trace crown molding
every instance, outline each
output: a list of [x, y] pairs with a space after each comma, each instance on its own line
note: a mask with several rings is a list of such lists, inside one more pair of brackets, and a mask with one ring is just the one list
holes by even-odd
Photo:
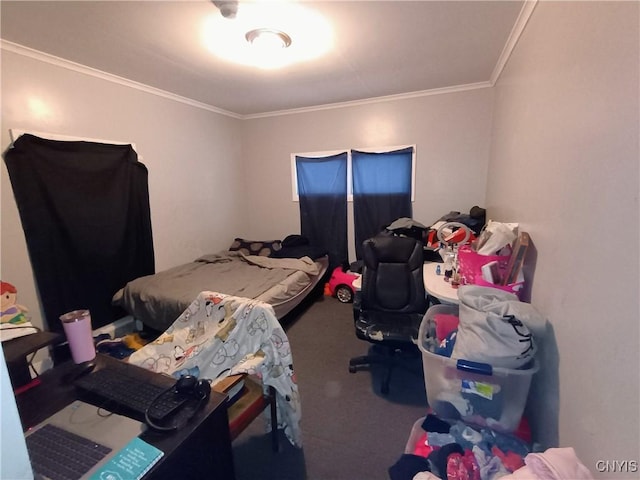
[[510, 57], [528, 22], [539, 0], [525, 0], [525, 1], [507, 40], [490, 78], [490, 83], [493, 87], [498, 80]]
[[252, 119], [291, 114], [306, 113], [325, 110], [357, 106], [376, 103], [380, 103], [428, 96], [462, 92], [463, 91], [473, 90], [491, 87], [493, 86], [489, 81], [427, 90], [377, 97], [360, 100], [337, 103], [285, 110], [255, 114], [244, 115], [242, 119]]
[[242, 120], [242, 116], [208, 104], [175, 94], [128, 79], [99, 70], [36, 50], [15, 43], [0, 39], [0, 49], [38, 60], [47, 63], [79, 73], [87, 75], [142, 91], [151, 94], [189, 105], [198, 108]]

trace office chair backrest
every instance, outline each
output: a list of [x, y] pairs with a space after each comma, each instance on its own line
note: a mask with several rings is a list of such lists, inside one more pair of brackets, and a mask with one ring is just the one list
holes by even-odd
[[363, 242], [363, 259], [364, 263], [361, 296], [361, 309], [366, 310], [371, 310], [394, 313], [423, 313], [427, 306], [423, 277], [423, 244], [415, 238], [382, 235], [378, 235]]

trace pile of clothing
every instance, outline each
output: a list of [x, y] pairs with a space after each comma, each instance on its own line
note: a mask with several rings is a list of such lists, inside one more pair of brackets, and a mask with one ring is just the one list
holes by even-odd
[[418, 472], [429, 472], [437, 478], [463, 480], [487, 480], [506, 475], [524, 466], [523, 458], [530, 452], [529, 444], [514, 436], [499, 433], [487, 428], [477, 429], [459, 421], [449, 422], [429, 413], [422, 422], [414, 443], [407, 446], [407, 450], [393, 466], [388, 469], [392, 480], [412, 480]]
[[552, 448], [542, 453], [531, 453], [528, 443], [514, 435], [502, 434], [486, 428], [476, 429], [461, 422], [449, 423], [430, 413], [423, 419], [414, 442], [410, 442], [404, 454], [388, 470], [391, 480], [492, 480], [496, 479], [511, 480], [529, 479], [562, 480], [572, 479], [579, 480], [593, 478], [587, 468], [579, 461], [572, 448]]

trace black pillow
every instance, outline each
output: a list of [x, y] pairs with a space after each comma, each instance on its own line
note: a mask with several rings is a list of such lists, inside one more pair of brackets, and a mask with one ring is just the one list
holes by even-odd
[[286, 236], [282, 243], [282, 247], [296, 247], [308, 245], [310, 243], [308, 238], [303, 235], [294, 234]]
[[248, 240], [241, 238], [235, 238], [233, 244], [229, 247], [229, 251], [239, 251], [246, 255], [269, 256], [278, 251], [282, 248], [282, 242], [278, 240], [259, 241], [255, 240]]

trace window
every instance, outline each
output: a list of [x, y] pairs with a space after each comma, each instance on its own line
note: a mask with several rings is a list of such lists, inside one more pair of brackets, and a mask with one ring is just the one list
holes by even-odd
[[[301, 226], [310, 225], [310, 214], [314, 217], [322, 216], [316, 208], [313, 214], [308, 208], [310, 196], [325, 197], [339, 193], [344, 201], [352, 201], [353, 221], [346, 225], [348, 216], [335, 215], [335, 207], [330, 208], [334, 211], [332, 227], [325, 222], [323, 228], [337, 229], [342, 237], [344, 231], [348, 231], [348, 237], [354, 241], [356, 258], [360, 258], [360, 244], [366, 239], [380, 232], [382, 228], [398, 218], [412, 216], [412, 202], [414, 198], [415, 172], [415, 146], [407, 146], [343, 151], [317, 152], [292, 155], [292, 200], [300, 202]], [[336, 159], [340, 159], [341, 175], [336, 174]], [[335, 246], [333, 240], [327, 247], [332, 251]], [[340, 225], [336, 225], [337, 217], [340, 217]], [[340, 244], [339, 252], [345, 251]], [[346, 159], [346, 176], [344, 169]]]
[[353, 204], [355, 235], [355, 250], [357, 260], [362, 257], [362, 244], [365, 240], [378, 234], [387, 226], [398, 218], [412, 217], [412, 182], [413, 146], [402, 149], [376, 153], [356, 151], [351, 151], [353, 179]]
[[370, 195], [409, 193], [413, 202], [413, 193], [414, 147], [407, 147], [401, 149], [382, 152], [370, 152], [355, 150], [351, 150], [351, 157], [353, 177], [352, 192]]
[[307, 237], [312, 245], [319, 246], [325, 249], [329, 255], [330, 267], [334, 267], [348, 261], [347, 201], [347, 151], [338, 154], [319, 158], [296, 156], [297, 185], [299, 194], [299, 201], [301, 234]]
[[400, 151], [411, 148], [411, 202], [415, 200], [414, 190], [415, 186], [416, 145], [406, 145], [404, 146], [396, 146], [369, 148], [360, 148], [352, 150], [338, 150], [314, 152], [298, 153], [291, 154], [292, 190], [292, 201], [299, 201], [298, 188], [298, 183], [296, 163], [296, 157], [315, 158], [323, 158], [345, 153], [347, 154], [347, 189], [348, 201], [353, 202], [353, 187], [352, 164], [352, 152], [372, 154], [380, 153], [385, 154]]

